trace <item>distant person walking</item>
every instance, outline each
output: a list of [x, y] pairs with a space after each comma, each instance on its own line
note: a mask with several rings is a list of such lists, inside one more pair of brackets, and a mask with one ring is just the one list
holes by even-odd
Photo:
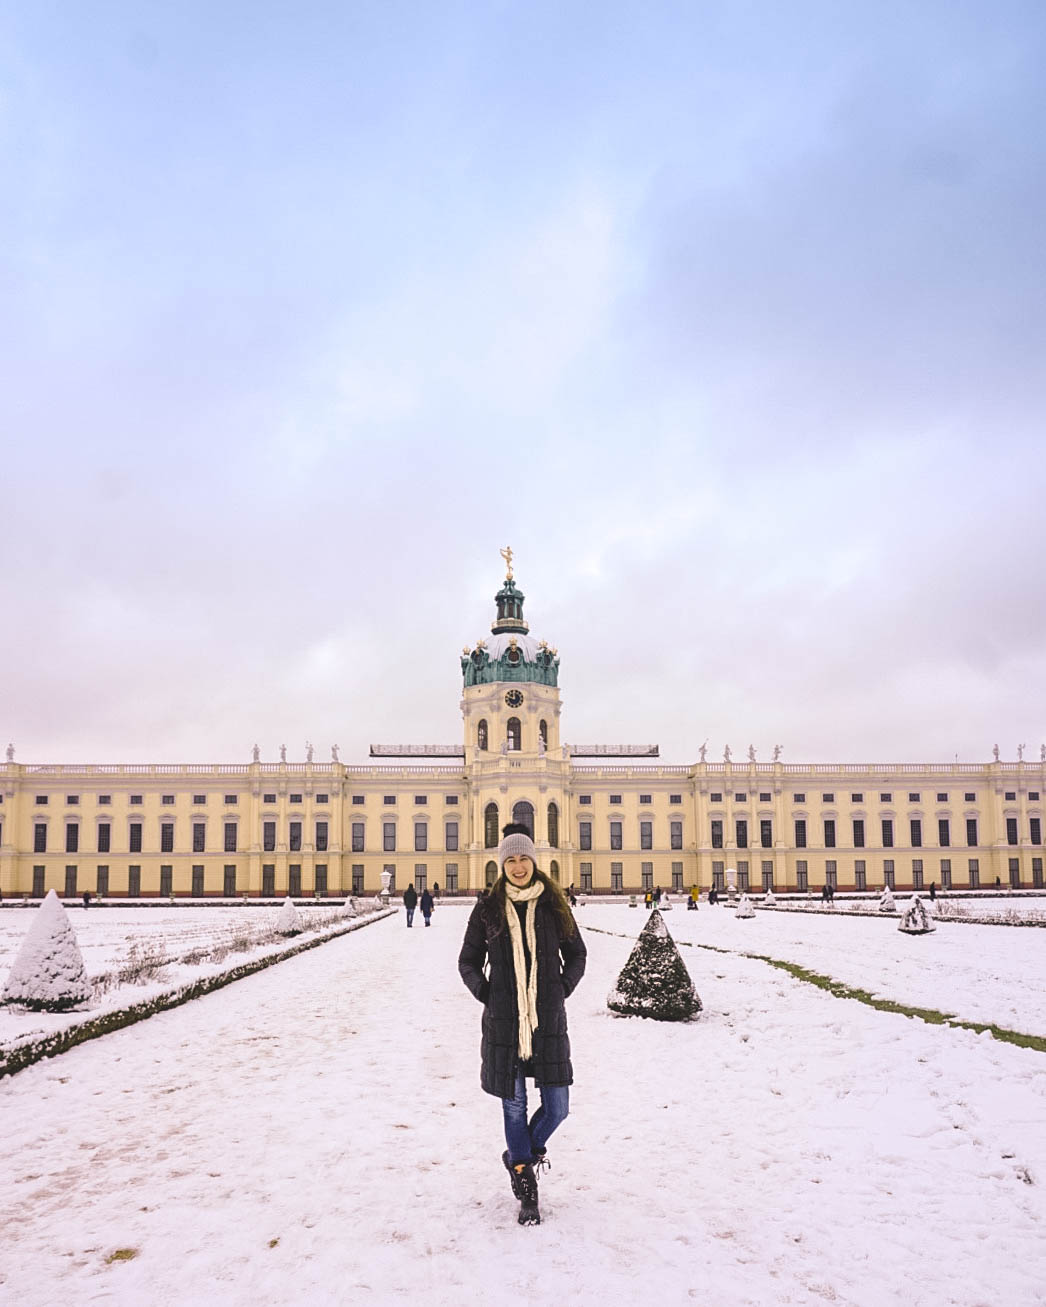
[[412, 882], [403, 893], [403, 900], [407, 916], [407, 927], [411, 929], [414, 914], [418, 900], [418, 895]]
[[929, 889], [929, 896], [931, 901], [935, 901], [937, 896], [936, 887], [935, 882], [931, 882]]
[[83, 906], [86, 911], [89, 907], [91, 896], [88, 891], [84, 891], [82, 895]]
[[[537, 868], [535, 848], [527, 826], [508, 824], [497, 852], [501, 873], [485, 899], [474, 906], [457, 963], [466, 988], [483, 1004], [480, 1083], [484, 1091], [501, 1099], [507, 1149], [502, 1155], [514, 1196], [520, 1201], [519, 1224], [540, 1223], [536, 1167], [546, 1163], [547, 1140], [569, 1114], [569, 1086], [573, 1080], [565, 1003], [585, 972], [586, 949], [562, 888]], [[528, 1119], [526, 1079], [532, 1078], [540, 1094], [541, 1106]]]
[[420, 905], [426, 927], [431, 926], [431, 916], [433, 911], [434, 903], [432, 895], [427, 888], [422, 893], [420, 900]]

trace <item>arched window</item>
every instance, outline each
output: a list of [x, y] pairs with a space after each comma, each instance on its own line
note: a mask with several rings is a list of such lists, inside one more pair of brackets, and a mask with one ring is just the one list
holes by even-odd
[[525, 826], [533, 839], [534, 835], [534, 808], [528, 801], [522, 800], [514, 804], [512, 812], [512, 821]]
[[543, 718], [539, 724], [539, 735], [542, 745], [547, 748], [548, 744], [548, 728], [547, 723]]
[[519, 751], [521, 748], [521, 724], [520, 719], [513, 717], [507, 721], [507, 742], [509, 751]]
[[550, 864], [550, 873], [552, 880], [558, 883], [559, 881], [559, 866], [557, 861], [553, 860]]
[[493, 861], [489, 861], [486, 865], [485, 874], [486, 887], [489, 889], [493, 886], [498, 876], [498, 868], [497, 863]]
[[558, 807], [555, 802], [549, 802], [547, 812], [547, 821], [548, 841], [551, 847], [559, 848], [559, 816]]
[[484, 828], [485, 834], [484, 847], [489, 848], [496, 848], [500, 842], [499, 835], [499, 820], [498, 807], [496, 803], [492, 802], [486, 806], [484, 813]]
[[477, 731], [477, 745], [480, 751], [487, 751], [488, 747], [488, 727], [486, 719], [481, 719], [478, 724]]

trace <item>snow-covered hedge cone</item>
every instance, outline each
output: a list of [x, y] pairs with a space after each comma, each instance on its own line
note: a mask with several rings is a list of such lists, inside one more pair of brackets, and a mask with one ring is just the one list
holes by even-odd
[[303, 926], [301, 917], [289, 896], [284, 902], [276, 921], [276, 931], [282, 936], [293, 936], [301, 933]]
[[343, 916], [347, 918], [353, 918], [359, 915], [359, 909], [353, 896], [347, 897], [343, 907]]
[[902, 932], [913, 934], [919, 934], [928, 933], [936, 930], [936, 923], [918, 894], [915, 894], [902, 914], [898, 928]]
[[878, 910], [885, 913], [892, 913], [896, 911], [895, 901], [890, 887], [887, 884], [884, 888], [879, 901]]
[[777, 906], [777, 900], [772, 890], [768, 890], [764, 896], [763, 903], [763, 907], [773, 907]]
[[639, 1016], [665, 1021], [682, 1021], [691, 1019], [702, 1009], [702, 1005], [674, 941], [671, 937], [659, 911], [653, 908], [606, 1003], [611, 1011], [622, 1015]]
[[756, 916], [754, 907], [747, 893], [742, 893], [738, 902], [735, 917], [742, 919], [754, 918]]
[[2, 996], [3, 1002], [20, 1004], [36, 1011], [62, 1012], [76, 1007], [91, 998], [92, 989], [87, 977], [80, 949], [65, 909], [52, 888], [36, 912], [10, 971]]

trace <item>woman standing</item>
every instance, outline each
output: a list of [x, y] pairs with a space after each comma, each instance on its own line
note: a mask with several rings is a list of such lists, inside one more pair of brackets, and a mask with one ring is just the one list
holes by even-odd
[[[573, 992], [585, 971], [586, 949], [561, 888], [537, 868], [535, 847], [525, 825], [505, 825], [498, 853], [501, 876], [472, 911], [459, 957], [459, 971], [466, 986], [484, 1005], [481, 1047], [481, 1087], [502, 1101], [507, 1148], [501, 1157], [509, 1173], [513, 1193], [521, 1203], [519, 1223], [540, 1223], [535, 1166], [547, 1165], [546, 1141], [568, 1115], [569, 1089], [573, 1079], [564, 999]], [[540, 1092], [541, 1105], [528, 1120], [526, 1085], [529, 1076]], [[489, 977], [483, 970], [489, 961]]]

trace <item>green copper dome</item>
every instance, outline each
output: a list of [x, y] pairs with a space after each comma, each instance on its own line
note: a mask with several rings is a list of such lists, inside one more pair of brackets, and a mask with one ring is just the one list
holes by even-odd
[[525, 597], [509, 575], [495, 597], [497, 612], [490, 639], [478, 641], [474, 648], [466, 647], [460, 661], [465, 686], [503, 682], [528, 682], [554, 686], [558, 684], [559, 654], [544, 641], [538, 641], [529, 634], [529, 627], [523, 616], [523, 604]]

